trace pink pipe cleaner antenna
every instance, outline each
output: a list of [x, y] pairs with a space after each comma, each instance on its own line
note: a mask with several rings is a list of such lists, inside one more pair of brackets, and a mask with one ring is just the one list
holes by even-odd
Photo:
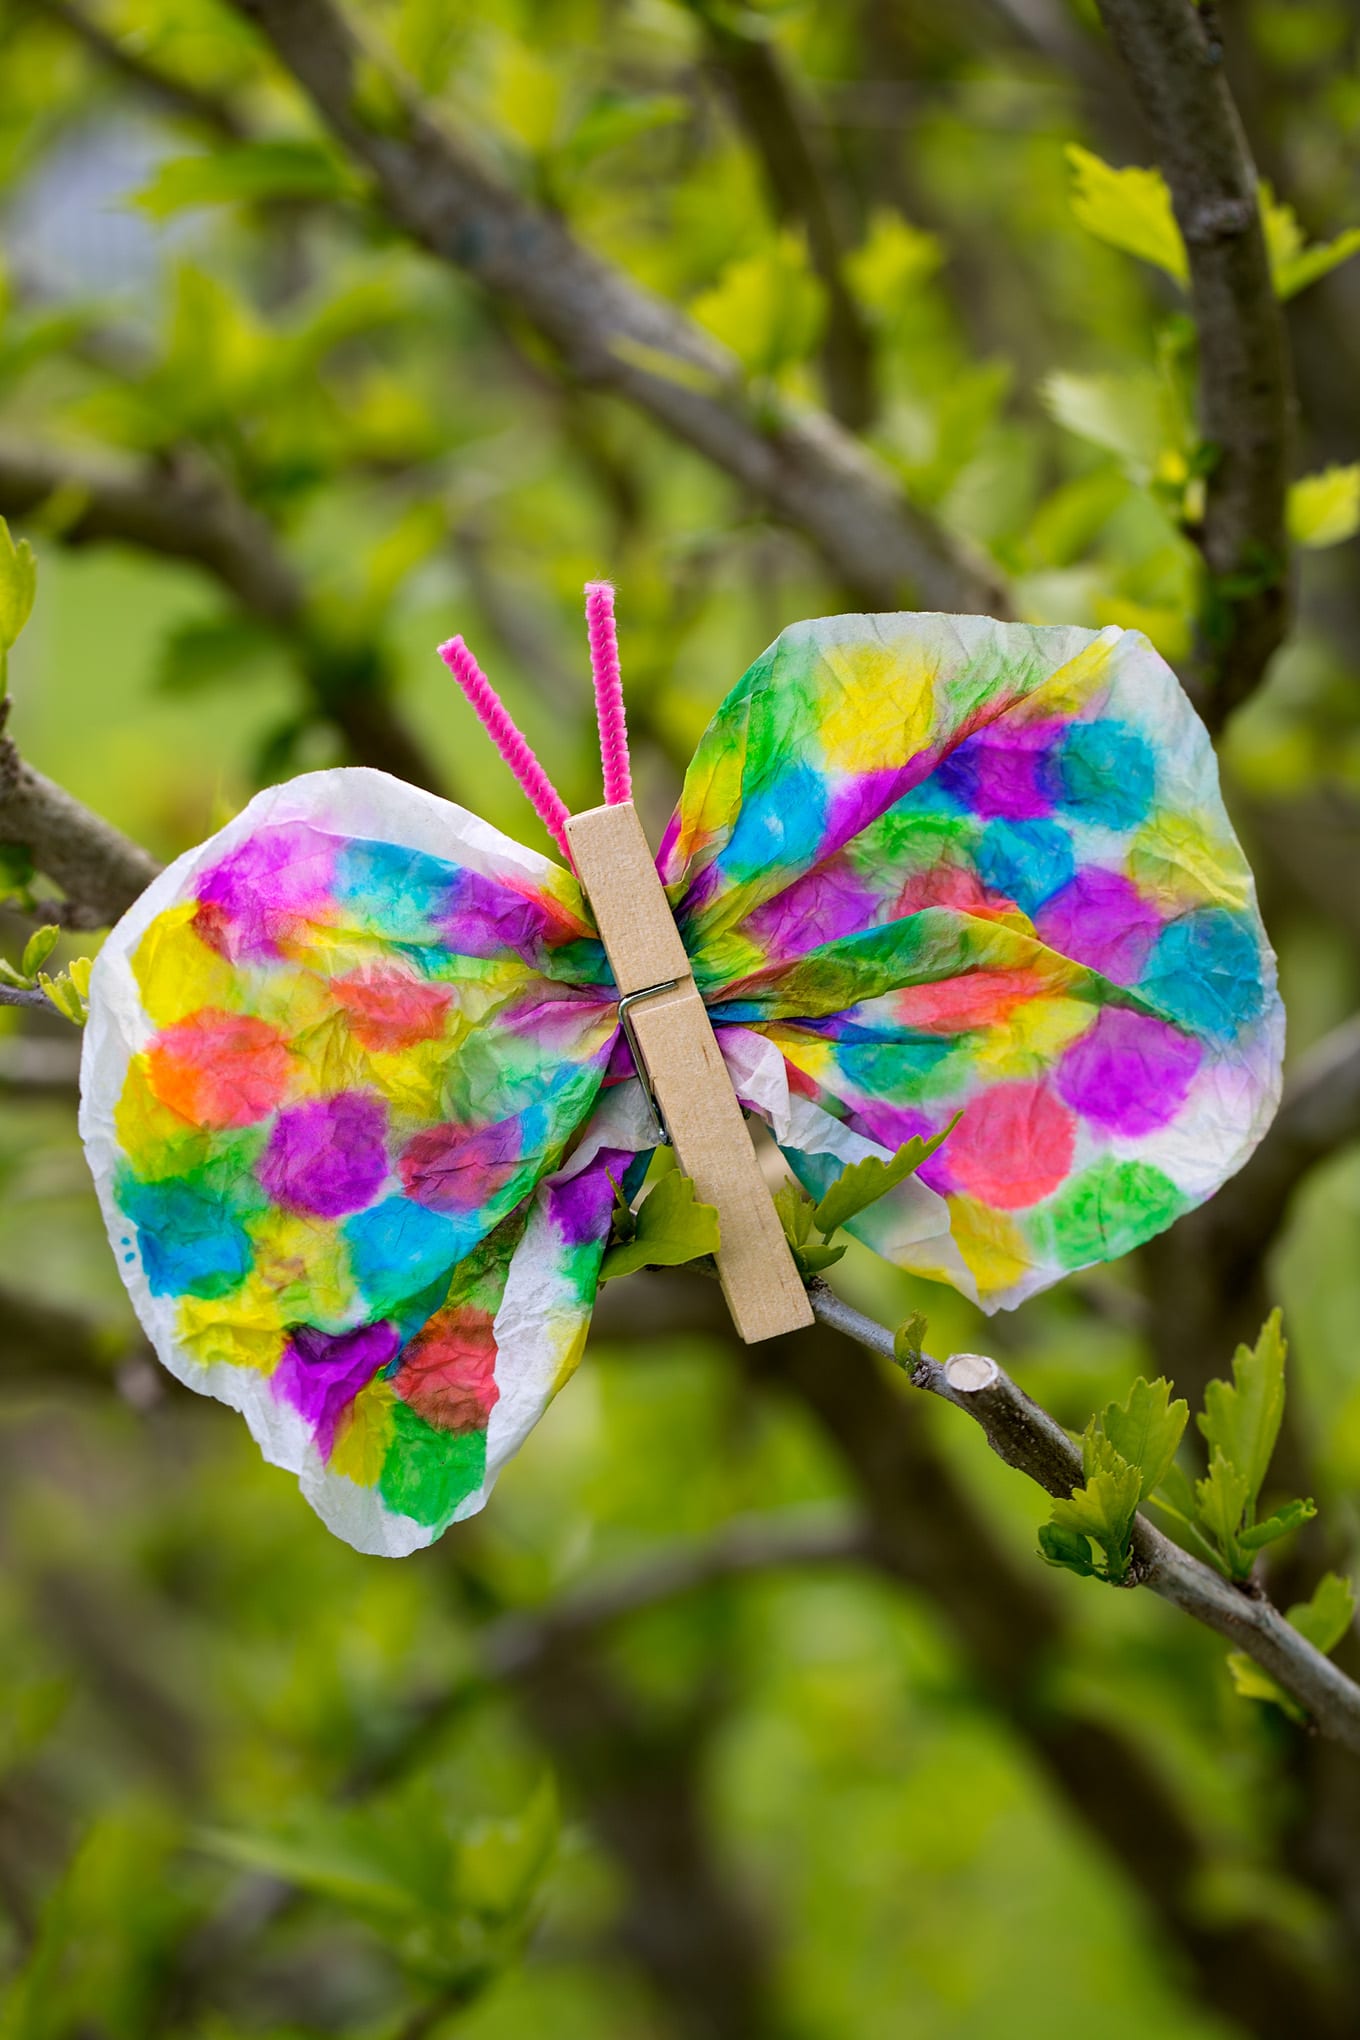
[[631, 800], [631, 774], [614, 609], [614, 590], [610, 583], [603, 581], [588, 583], [585, 590], [591, 661], [601, 748], [605, 801], [608, 806]]
[[439, 653], [532, 806], [570, 863], [572, 861], [564, 827], [570, 813], [460, 635], [439, 646]]

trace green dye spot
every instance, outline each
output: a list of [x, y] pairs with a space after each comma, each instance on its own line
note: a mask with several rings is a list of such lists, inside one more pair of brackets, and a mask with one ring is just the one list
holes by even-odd
[[426, 1526], [445, 1525], [460, 1502], [480, 1486], [486, 1471], [486, 1431], [455, 1433], [433, 1429], [400, 1400], [392, 1407], [393, 1431], [378, 1485], [385, 1506]]
[[1164, 1173], [1148, 1163], [1133, 1161], [1119, 1162], [1107, 1157], [1075, 1178], [1054, 1201], [1046, 1214], [1062, 1264], [1069, 1269], [1119, 1258], [1171, 1224], [1189, 1202]]

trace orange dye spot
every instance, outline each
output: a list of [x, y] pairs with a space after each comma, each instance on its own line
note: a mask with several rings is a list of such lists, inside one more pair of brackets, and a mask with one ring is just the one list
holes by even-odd
[[372, 1053], [405, 1049], [441, 1035], [452, 995], [448, 988], [413, 978], [398, 970], [370, 969], [333, 980], [332, 991], [347, 1015], [351, 1033], [361, 1046]]
[[160, 1031], [147, 1056], [149, 1081], [156, 1098], [192, 1124], [204, 1128], [239, 1128], [262, 1120], [279, 1105], [292, 1068], [289, 1050], [277, 1031], [262, 1020], [208, 1008]]

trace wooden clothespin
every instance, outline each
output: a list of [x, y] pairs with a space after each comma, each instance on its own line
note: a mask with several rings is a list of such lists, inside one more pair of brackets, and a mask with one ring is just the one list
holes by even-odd
[[620, 993], [620, 1019], [681, 1169], [694, 1180], [696, 1197], [718, 1210], [721, 1245], [716, 1256], [720, 1282], [739, 1337], [751, 1344], [813, 1324], [808, 1300], [633, 804], [628, 800], [571, 815], [564, 825], [576, 871], [589, 900]]

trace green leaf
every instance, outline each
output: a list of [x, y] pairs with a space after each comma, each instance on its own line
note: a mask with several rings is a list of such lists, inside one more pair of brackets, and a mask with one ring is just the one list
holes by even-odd
[[1051, 1521], [1039, 1527], [1038, 1536], [1041, 1555], [1048, 1564], [1067, 1569], [1084, 1577], [1099, 1577], [1099, 1571], [1093, 1560], [1092, 1546], [1088, 1537]]
[[1188, 266], [1183, 240], [1173, 212], [1169, 191], [1159, 170], [1134, 167], [1117, 170], [1091, 152], [1074, 144], [1065, 151], [1074, 173], [1072, 210], [1084, 228], [1106, 243], [1158, 266], [1183, 286], [1188, 280]]
[[1287, 1611], [1287, 1619], [1314, 1647], [1325, 1654], [1331, 1652], [1350, 1628], [1356, 1609], [1356, 1600], [1350, 1581], [1335, 1572], [1328, 1572], [1319, 1582], [1308, 1602], [1292, 1605]]
[[940, 268], [945, 254], [938, 237], [914, 226], [890, 209], [880, 208], [873, 211], [866, 240], [846, 257], [844, 268], [850, 287], [876, 322], [887, 327], [899, 321], [919, 303], [921, 286]]
[[1171, 1523], [1177, 1535], [1187, 1548], [1221, 1571], [1225, 1570], [1221, 1554], [1204, 1535], [1198, 1524], [1198, 1507], [1189, 1476], [1180, 1466], [1173, 1464], [1164, 1476], [1160, 1491], [1147, 1497], [1149, 1504]]
[[732, 351], [750, 376], [770, 377], [811, 355], [820, 337], [825, 309], [825, 294], [819, 279], [812, 273], [801, 236], [787, 229], [762, 251], [730, 262], [722, 271], [715, 285], [692, 302], [690, 309], [696, 320]]
[[947, 1126], [926, 1141], [915, 1135], [902, 1145], [887, 1162], [874, 1155], [848, 1165], [815, 1207], [812, 1219], [823, 1236], [827, 1237], [911, 1176], [942, 1145], [962, 1114], [956, 1113]]
[[17, 641], [31, 613], [36, 591], [36, 558], [28, 540], [15, 541], [4, 518], [0, 516], [0, 655], [9, 650]]
[[924, 1342], [928, 1329], [928, 1321], [924, 1313], [918, 1311], [913, 1313], [897, 1327], [894, 1336], [894, 1356], [898, 1364], [908, 1370], [916, 1366], [921, 1359]]
[[1287, 516], [1289, 537], [1298, 545], [1319, 549], [1343, 542], [1360, 529], [1360, 464], [1336, 465], [1295, 482], [1288, 491]]
[[242, 1867], [259, 1871], [336, 1902], [372, 1920], [383, 1922], [410, 1916], [420, 1910], [417, 1897], [363, 1853], [346, 1844], [345, 1839], [320, 1833], [297, 1840], [208, 1829], [198, 1835], [199, 1846], [207, 1853]]
[[458, 1900], [470, 1910], [495, 1922], [520, 1916], [534, 1897], [556, 1851], [560, 1822], [557, 1795], [551, 1778], [545, 1776], [520, 1814], [512, 1818], [477, 1823], [458, 1846], [455, 1861], [455, 1887]]
[[1281, 1333], [1281, 1313], [1277, 1308], [1265, 1322], [1254, 1349], [1239, 1346], [1233, 1360], [1233, 1383], [1211, 1380], [1205, 1392], [1205, 1409], [1196, 1421], [1210, 1447], [1218, 1452], [1243, 1483], [1243, 1511], [1249, 1521], [1270, 1464], [1283, 1415], [1285, 1397], [1284, 1372], [1287, 1347]]
[[[1158, 266], [1184, 287], [1190, 275], [1186, 252], [1165, 181], [1158, 170], [1133, 167], [1119, 170], [1074, 144], [1066, 151], [1076, 179], [1071, 203], [1079, 221], [1100, 240]], [[1275, 198], [1270, 186], [1263, 182], [1258, 187], [1258, 198], [1275, 296], [1285, 301], [1360, 251], [1360, 229], [1348, 229], [1331, 241], [1308, 247], [1293, 208]]]
[[1099, 1416], [1099, 1429], [1124, 1461], [1141, 1473], [1140, 1503], [1162, 1484], [1173, 1461], [1188, 1420], [1188, 1405], [1183, 1399], [1171, 1400], [1171, 1386], [1163, 1377], [1151, 1383], [1140, 1377], [1122, 1404], [1110, 1402]]
[[1164, 385], [1151, 374], [1078, 376], [1061, 370], [1047, 377], [1040, 387], [1040, 396], [1056, 421], [1080, 437], [1118, 455], [1131, 476], [1145, 482], [1156, 473], [1168, 446], [1174, 443], [1174, 421], [1170, 418]]
[[339, 158], [322, 144], [304, 139], [247, 142], [206, 154], [172, 158], [159, 164], [152, 178], [132, 197], [131, 204], [154, 220], [162, 221], [191, 208], [241, 202], [308, 199], [332, 201], [352, 195], [358, 186]]
[[1237, 1693], [1242, 1697], [1274, 1704], [1296, 1723], [1302, 1724], [1307, 1721], [1306, 1711], [1267, 1672], [1245, 1653], [1234, 1652], [1228, 1654], [1227, 1663]]
[[582, 168], [610, 150], [663, 127], [672, 126], [690, 117], [690, 102], [678, 94], [625, 95], [612, 93], [602, 95], [585, 113], [558, 154], [575, 168]]
[[1275, 296], [1284, 302], [1360, 251], [1360, 229], [1348, 229], [1331, 242], [1305, 246], [1305, 235], [1291, 206], [1276, 200], [1269, 184], [1263, 182], [1258, 189]]
[[35, 978], [55, 947], [60, 937], [60, 927], [54, 924], [48, 924], [36, 930], [30, 937], [23, 951], [20, 966], [24, 976], [30, 979]]
[[1244, 1578], [1250, 1570], [1250, 1555], [1244, 1560], [1238, 1546], [1237, 1538], [1250, 1497], [1249, 1477], [1231, 1464], [1220, 1449], [1214, 1448], [1208, 1476], [1196, 1482], [1195, 1489], [1198, 1521], [1212, 1538], [1233, 1578]]
[[164, 636], [156, 680], [159, 688], [169, 694], [186, 695], [228, 680], [237, 681], [247, 670], [262, 659], [279, 654], [280, 644], [277, 635], [259, 622], [236, 611], [191, 619], [170, 629]]
[[719, 1245], [719, 1224], [716, 1209], [696, 1201], [693, 1182], [677, 1169], [659, 1180], [637, 1209], [635, 1237], [607, 1249], [599, 1274], [602, 1282], [651, 1266], [675, 1266], [716, 1252]]
[[1316, 1504], [1310, 1499], [1294, 1499], [1285, 1504], [1265, 1520], [1238, 1532], [1237, 1541], [1243, 1550], [1253, 1554], [1312, 1520], [1317, 1514]]
[[17, 901], [22, 905], [27, 903], [37, 873], [31, 852], [26, 845], [0, 842], [0, 902]]
[[1097, 1448], [1103, 1463], [1100, 1469], [1068, 1498], [1054, 1501], [1051, 1520], [1058, 1529], [1099, 1542], [1106, 1555], [1106, 1576], [1116, 1584], [1127, 1574], [1132, 1530], [1141, 1491], [1141, 1477], [1138, 1468], [1124, 1464], [1105, 1440]]

